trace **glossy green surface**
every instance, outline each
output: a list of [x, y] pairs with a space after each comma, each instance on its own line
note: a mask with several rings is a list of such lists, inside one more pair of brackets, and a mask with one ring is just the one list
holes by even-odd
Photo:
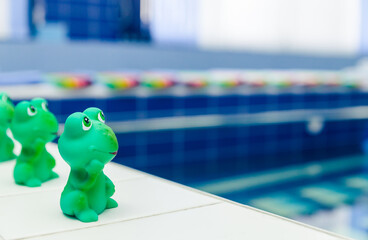
[[13, 153], [14, 145], [13, 141], [10, 139], [6, 132], [9, 127], [14, 115], [14, 106], [11, 100], [6, 93], [2, 92], [0, 92], [0, 140], [1, 138], [0, 145], [0, 162], [11, 160], [16, 158], [15, 154]]
[[14, 116], [11, 126], [12, 131], [15, 139], [21, 143], [22, 147], [21, 153], [17, 158], [14, 170], [14, 178], [16, 183], [20, 185], [25, 185], [31, 187], [35, 187], [40, 186], [42, 182], [58, 177], [58, 175], [51, 170], [55, 167], [55, 160], [50, 153], [45, 149], [45, 144], [55, 139], [58, 129], [58, 123], [55, 117], [48, 109], [46, 100], [40, 98], [36, 98], [31, 101], [22, 101], [15, 107]]
[[106, 208], [113, 208], [118, 206], [117, 202], [111, 198], [115, 191], [115, 187], [111, 180], [104, 174], [103, 169], [105, 165], [115, 157], [118, 149], [118, 144], [117, 139], [113, 131], [105, 123], [105, 119], [101, 110], [97, 108], [89, 108], [82, 113], [78, 112], [71, 114], [66, 121], [64, 131], [59, 140], [58, 146], [60, 154], [66, 162], [70, 165], [71, 169], [68, 181], [61, 195], [60, 204], [62, 210], [64, 214], [78, 218], [81, 222], [90, 222], [98, 220], [98, 214], [102, 213]]

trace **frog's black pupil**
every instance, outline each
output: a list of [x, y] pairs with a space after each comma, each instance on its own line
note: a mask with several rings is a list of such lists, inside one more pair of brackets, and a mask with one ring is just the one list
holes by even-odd
[[85, 116], [84, 120], [86, 124], [89, 124], [89, 119], [86, 117]]
[[35, 110], [34, 106], [30, 106], [30, 110], [33, 112], [35, 112]]

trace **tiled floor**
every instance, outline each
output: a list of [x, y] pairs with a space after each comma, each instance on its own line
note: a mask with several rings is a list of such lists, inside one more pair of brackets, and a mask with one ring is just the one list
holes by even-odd
[[57, 166], [56, 171], [61, 177], [44, 184], [39, 188], [28, 188], [15, 185], [12, 179], [12, 169], [15, 161], [0, 164], [0, 239], [125, 239], [230, 239], [345, 239], [329, 233], [245, 206], [233, 203], [166, 180], [151, 176], [123, 166], [111, 163], [106, 166], [105, 173], [114, 181], [116, 188], [114, 198], [119, 204], [119, 208], [107, 210], [99, 216], [99, 221], [94, 223], [83, 223], [63, 215], [59, 207], [59, 198], [68, 174], [68, 166], [62, 161], [57, 153], [56, 145], [49, 145], [49, 150], [57, 159]]

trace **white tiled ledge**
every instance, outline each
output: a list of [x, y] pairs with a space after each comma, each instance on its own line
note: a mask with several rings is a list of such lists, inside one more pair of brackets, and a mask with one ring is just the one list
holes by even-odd
[[112, 180], [117, 188], [113, 197], [119, 204], [119, 208], [106, 210], [99, 216], [99, 222], [89, 223], [83, 223], [63, 215], [59, 206], [60, 195], [68, 177], [69, 167], [60, 159], [56, 145], [51, 144], [47, 147], [57, 159], [57, 166], [55, 170], [61, 177], [44, 184], [41, 188], [30, 188], [15, 185], [12, 176], [13, 161], [0, 164], [0, 239], [79, 239], [102, 239], [106, 240], [121, 239], [155, 239], [159, 240], [170, 239], [267, 239], [314, 239], [324, 240], [331, 239], [347, 239], [337, 235], [239, 204], [175, 183], [110, 162], [105, 168], [105, 172]]

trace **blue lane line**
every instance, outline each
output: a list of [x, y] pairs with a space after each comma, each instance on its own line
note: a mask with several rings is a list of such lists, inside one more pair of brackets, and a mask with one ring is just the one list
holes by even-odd
[[363, 156], [356, 156], [354, 157], [344, 158], [337, 160], [319, 163], [320, 162], [311, 163], [283, 168], [255, 174], [249, 174], [211, 181], [192, 186], [194, 187], [214, 194], [221, 195], [253, 189], [282, 183], [291, 181], [295, 181], [323, 175], [347, 171], [356, 169], [362, 166], [365, 160]]

